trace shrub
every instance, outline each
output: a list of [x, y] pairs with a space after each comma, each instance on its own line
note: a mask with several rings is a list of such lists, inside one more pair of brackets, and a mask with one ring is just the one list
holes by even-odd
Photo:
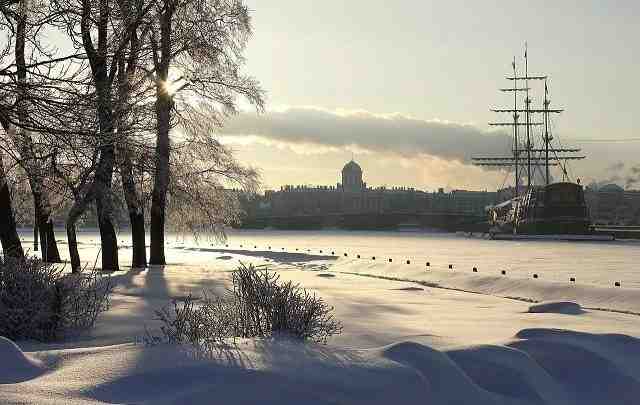
[[43, 262], [37, 258], [26, 257], [21, 259], [6, 258], [5, 262], [0, 264], [0, 335], [13, 340], [26, 339], [33, 339], [41, 341], [48, 341], [60, 338], [64, 332], [73, 329], [88, 328], [93, 326], [99, 313], [108, 308], [109, 297], [112, 287], [110, 278], [99, 274], [95, 269], [75, 274], [65, 273], [63, 267]]
[[211, 349], [213, 345], [223, 343], [226, 339], [240, 337], [244, 338], [259, 337], [284, 336], [326, 344], [328, 338], [341, 332], [343, 326], [332, 316], [333, 308], [325, 303], [322, 299], [291, 282], [281, 282], [277, 273], [242, 264], [232, 274], [231, 280], [232, 284], [220, 297], [205, 291], [199, 300], [190, 295], [182, 300], [173, 300], [172, 305], [156, 311], [157, 318], [161, 323], [161, 336], [155, 336], [148, 332], [144, 339], [145, 343], [189, 343], [204, 349]]

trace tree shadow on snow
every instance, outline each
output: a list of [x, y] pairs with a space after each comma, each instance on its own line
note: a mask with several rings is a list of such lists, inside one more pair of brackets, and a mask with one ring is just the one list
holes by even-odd
[[358, 352], [282, 339], [256, 339], [223, 346], [211, 354], [210, 358], [185, 360], [189, 354], [176, 355], [176, 346], [163, 345], [145, 349], [136, 366], [130, 374], [97, 386], [84, 394], [101, 401], [123, 403], [202, 403], [311, 404], [346, 403], [367, 404], [386, 404], [394, 402], [401, 390], [406, 400], [402, 403], [414, 404], [423, 403], [423, 391], [418, 375], [403, 367], [378, 367], [369, 363]]
[[230, 254], [268, 259], [276, 263], [288, 264], [301, 263], [316, 261], [334, 261], [338, 259], [338, 256], [332, 255], [318, 255], [307, 253], [264, 250], [231, 249], [211, 248], [205, 248], [185, 247], [181, 250], [190, 251], [207, 252], [223, 254]]

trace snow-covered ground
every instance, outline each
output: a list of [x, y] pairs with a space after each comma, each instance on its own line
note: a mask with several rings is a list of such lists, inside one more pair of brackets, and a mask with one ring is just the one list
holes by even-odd
[[[71, 337], [62, 343], [46, 344], [0, 340], [0, 403], [161, 403], [390, 404], [640, 404], [640, 289], [564, 282], [456, 271], [444, 268], [427, 270], [420, 266], [325, 255], [253, 249], [198, 247], [173, 243], [168, 252], [172, 265], [142, 269], [126, 269], [113, 275], [116, 286], [110, 310], [101, 316], [95, 329], [86, 334]], [[285, 280], [293, 280], [314, 291], [335, 307], [336, 317], [344, 323], [344, 331], [325, 346], [278, 340], [240, 340], [221, 348], [208, 359], [196, 359], [186, 347], [160, 346], [149, 348], [135, 342], [147, 329], [154, 329], [153, 311], [167, 304], [169, 299], [206, 289], [221, 291], [239, 261], [270, 265]], [[94, 243], [81, 244], [81, 257], [91, 263], [98, 252]], [[532, 308], [531, 300], [569, 301]], [[130, 250], [121, 249], [122, 262], [129, 260]]]

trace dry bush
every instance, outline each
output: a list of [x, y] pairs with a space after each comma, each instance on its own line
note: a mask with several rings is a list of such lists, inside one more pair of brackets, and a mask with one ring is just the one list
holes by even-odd
[[5, 262], [0, 264], [0, 335], [13, 340], [26, 339], [34, 339], [40, 341], [48, 341], [57, 339], [63, 336], [64, 332], [93, 326], [99, 313], [107, 309], [112, 286], [110, 278], [99, 274], [95, 269], [74, 274], [65, 273], [63, 267], [43, 262], [37, 258], [26, 257], [22, 259], [6, 258]]
[[291, 282], [280, 282], [278, 274], [243, 264], [232, 273], [232, 285], [221, 297], [204, 291], [201, 299], [197, 300], [191, 295], [179, 301], [173, 299], [172, 306], [156, 311], [157, 318], [161, 323], [161, 337], [147, 332], [144, 341], [148, 344], [164, 342], [171, 343], [190, 343], [197, 347], [208, 350], [230, 338], [242, 338], [284, 336], [305, 341], [325, 343], [329, 337], [341, 333], [342, 325], [332, 316], [333, 308], [325, 303], [322, 299]]

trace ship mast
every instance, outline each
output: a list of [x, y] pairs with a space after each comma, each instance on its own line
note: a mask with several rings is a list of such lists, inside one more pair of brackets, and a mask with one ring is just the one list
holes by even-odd
[[545, 87], [544, 110], [545, 110], [544, 114], [545, 134], [544, 132], [545, 155], [545, 160], [546, 164], [545, 167], [546, 171], [545, 176], [545, 185], [549, 185], [550, 183], [549, 153], [549, 145], [550, 141], [548, 129], [548, 110], [550, 102], [548, 99], [548, 90], [547, 81], [545, 78]]
[[512, 112], [513, 122], [490, 122], [489, 126], [512, 126], [514, 139], [512, 152], [512, 156], [506, 157], [473, 157], [474, 165], [482, 166], [505, 167], [514, 167], [515, 171], [515, 195], [519, 195], [520, 191], [520, 167], [521, 169], [520, 156], [521, 152], [519, 138], [519, 127], [523, 126], [542, 125], [542, 122], [534, 123], [523, 123], [519, 122], [521, 112], [526, 111], [518, 108], [518, 92], [528, 91], [528, 86], [518, 88], [518, 82], [521, 78], [518, 75], [515, 57], [514, 56], [512, 63], [513, 76], [507, 78], [513, 81], [513, 87], [501, 88], [500, 91], [505, 92], [513, 92], [513, 109], [507, 110], [499, 110], [502, 112]]
[[[525, 107], [526, 112], [525, 115], [526, 122], [527, 156], [527, 188], [529, 189], [531, 186], [531, 148], [530, 125], [530, 106], [531, 100], [529, 96], [529, 92], [528, 79], [529, 81], [528, 72], [527, 44], [525, 41], [525, 51], [524, 55], [525, 65]], [[516, 80], [514, 76], [514, 81]]]
[[[518, 133], [518, 115], [515, 111], [513, 114], [514, 124], [514, 145], [513, 152], [515, 164], [515, 192], [516, 196], [519, 195], [519, 156]], [[514, 110], [517, 110], [517, 72], [516, 67], [515, 56], [514, 56], [512, 64], [513, 69], [514, 85], [513, 89], [514, 103]]]
[[[515, 187], [516, 197], [520, 194], [519, 186], [520, 176], [520, 154], [518, 126], [525, 126], [527, 159], [527, 184], [530, 189], [532, 185], [532, 167], [545, 166], [545, 184], [550, 185], [550, 166], [561, 166], [563, 173], [567, 172], [562, 162], [573, 160], [585, 159], [585, 156], [577, 156], [566, 153], [577, 153], [581, 149], [565, 148], [551, 148], [550, 143], [553, 138], [549, 131], [549, 114], [563, 112], [563, 109], [549, 109], [550, 103], [548, 93], [547, 76], [539, 75], [535, 76], [528, 73], [528, 52], [527, 45], [525, 42], [525, 72], [523, 77], [519, 77], [517, 73], [515, 58], [512, 63], [513, 75], [505, 78], [514, 82], [512, 87], [500, 89], [502, 92], [514, 92], [514, 104], [513, 109], [491, 109], [491, 111], [499, 113], [513, 113], [513, 122], [490, 122], [489, 126], [513, 126], [514, 146], [512, 156], [498, 157], [472, 157], [473, 164], [479, 166], [502, 167], [515, 167]], [[545, 95], [542, 109], [531, 109], [531, 104], [529, 80], [537, 80], [544, 81], [545, 87]], [[544, 149], [534, 149], [531, 141], [532, 135], [531, 127], [544, 125], [544, 132], [543, 137]], [[525, 92], [525, 104], [524, 109], [518, 109], [518, 92]], [[543, 122], [531, 122], [531, 114], [543, 114]], [[519, 123], [520, 113], [525, 113], [525, 123]], [[544, 152], [544, 158], [539, 155], [532, 157], [532, 152], [539, 153]], [[518, 81], [524, 81], [524, 87], [518, 88]], [[554, 156], [552, 163], [550, 156], [551, 152]]]

